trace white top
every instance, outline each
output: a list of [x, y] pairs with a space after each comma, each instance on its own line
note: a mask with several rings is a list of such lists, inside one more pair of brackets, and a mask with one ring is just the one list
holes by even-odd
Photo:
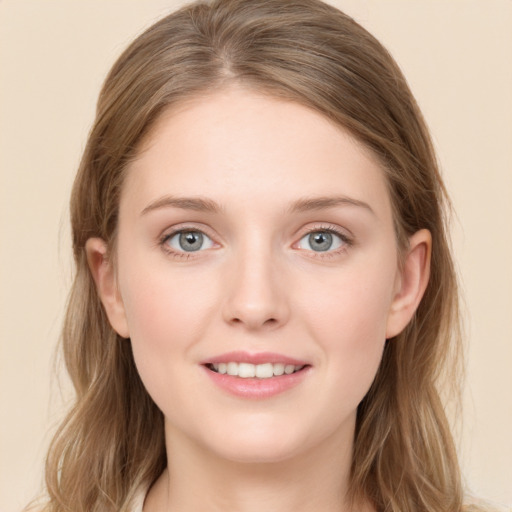
[[146, 492], [140, 492], [136, 499], [134, 503], [134, 506], [132, 512], [141, 512], [143, 511], [143, 507], [146, 495]]

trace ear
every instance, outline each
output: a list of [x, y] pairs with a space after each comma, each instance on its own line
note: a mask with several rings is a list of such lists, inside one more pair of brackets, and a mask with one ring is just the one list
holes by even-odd
[[98, 293], [105, 310], [110, 323], [113, 328], [121, 337], [128, 338], [129, 333], [123, 301], [118, 289], [113, 265], [111, 261], [108, 257], [108, 251], [106, 242], [99, 238], [91, 238], [87, 240], [85, 247], [88, 264], [97, 288]]
[[430, 272], [430, 264], [432, 241], [431, 233], [427, 229], [422, 229], [409, 238], [409, 246], [403, 263], [403, 267], [397, 276], [395, 292], [388, 317], [386, 333], [386, 339], [392, 338], [400, 333], [407, 325], [413, 316], [422, 298], [428, 283]]

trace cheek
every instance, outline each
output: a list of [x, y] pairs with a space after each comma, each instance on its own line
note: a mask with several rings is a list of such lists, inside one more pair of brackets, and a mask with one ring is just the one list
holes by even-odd
[[186, 333], [187, 337], [193, 337], [200, 326], [200, 316], [211, 299], [213, 291], [211, 281], [201, 273], [187, 272], [179, 268], [173, 268], [164, 258], [150, 258], [142, 256], [128, 260], [120, 270], [121, 293], [125, 308], [131, 336], [142, 335], [149, 342], [163, 334], [166, 338], [174, 333], [176, 338]]
[[156, 404], [169, 417], [174, 418], [174, 422], [179, 424], [184, 411], [188, 410], [191, 403], [198, 403], [201, 397], [197, 395], [199, 389], [190, 373], [191, 364], [198, 362], [194, 360], [195, 348], [208, 331], [211, 307], [206, 304], [211, 300], [211, 291], [203, 289], [198, 293], [198, 282], [178, 275], [172, 275], [157, 266], [135, 275], [132, 271], [130, 280], [125, 282], [125, 286], [122, 292], [126, 312], [134, 358], [137, 369], [145, 388]]
[[123, 284], [121, 291], [127, 319], [135, 360], [140, 373], [148, 388], [152, 387], [150, 380], [164, 379], [170, 368], [176, 368], [176, 362], [191, 357], [195, 345], [204, 337], [214, 310], [213, 290], [205, 287], [205, 280], [198, 276], [192, 279], [183, 273], [169, 272], [165, 265], [141, 265], [129, 264], [124, 269], [124, 279], [119, 279]]
[[353, 339], [355, 344], [359, 345], [366, 340], [370, 342], [376, 337], [385, 337], [387, 318], [391, 307], [393, 286], [392, 271], [382, 273], [365, 269], [364, 271], [341, 274], [337, 277], [329, 276], [324, 283], [317, 283], [315, 287], [317, 291], [313, 294], [309, 294], [303, 298], [303, 310], [309, 311], [309, 318], [313, 319], [314, 329], [319, 333], [326, 332], [326, 338], [336, 337]]
[[340, 386], [340, 391], [356, 402], [363, 398], [372, 382], [379, 366], [386, 338], [386, 325], [392, 298], [394, 279], [394, 266], [386, 266], [387, 271], [380, 272], [365, 266], [360, 270], [341, 275], [336, 279], [331, 279], [323, 284], [325, 293], [317, 293], [304, 299], [302, 310], [307, 312], [304, 317], [311, 335], [321, 347], [329, 373]]

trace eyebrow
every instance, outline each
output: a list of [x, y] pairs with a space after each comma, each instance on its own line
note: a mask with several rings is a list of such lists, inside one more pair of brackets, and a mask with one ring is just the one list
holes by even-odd
[[321, 197], [304, 198], [293, 202], [289, 210], [291, 212], [302, 212], [326, 209], [338, 206], [354, 206], [364, 208], [374, 215], [376, 214], [373, 209], [366, 202], [346, 196], [323, 196]]
[[142, 210], [141, 216], [158, 209], [171, 207], [202, 212], [218, 213], [223, 209], [216, 202], [206, 198], [198, 197], [176, 197], [167, 195], [152, 202]]
[[[157, 199], [144, 208], [141, 215], [144, 215], [155, 210], [169, 207], [210, 213], [220, 213], [223, 209], [220, 205], [211, 199], [200, 197], [179, 197], [167, 195]], [[294, 201], [288, 209], [289, 213], [300, 212], [304, 212], [332, 208], [338, 206], [354, 206], [363, 208], [375, 215], [375, 213], [369, 204], [359, 200], [345, 196], [320, 196], [322, 197], [302, 198]]]

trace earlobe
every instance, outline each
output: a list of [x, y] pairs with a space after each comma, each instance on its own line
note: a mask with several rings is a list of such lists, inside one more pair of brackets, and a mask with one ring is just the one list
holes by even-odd
[[412, 318], [422, 298], [428, 283], [430, 272], [430, 263], [432, 243], [431, 233], [425, 229], [421, 229], [409, 238], [409, 247], [405, 256], [403, 267], [398, 277], [397, 285], [391, 306], [387, 324], [386, 337], [388, 339], [398, 335], [407, 325]]
[[97, 288], [98, 294], [103, 305], [111, 325], [116, 332], [121, 336], [125, 338], [129, 338], [129, 332], [127, 324], [124, 305], [118, 289], [113, 265], [111, 261], [108, 257], [108, 250], [106, 242], [99, 238], [91, 238], [87, 240], [85, 247], [89, 267]]

